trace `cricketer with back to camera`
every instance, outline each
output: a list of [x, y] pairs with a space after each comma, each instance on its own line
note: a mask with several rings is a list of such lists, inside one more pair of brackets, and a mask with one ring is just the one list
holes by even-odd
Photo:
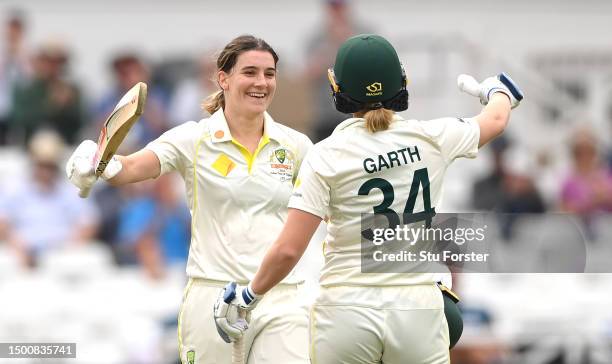
[[[458, 77], [458, 85], [461, 90], [479, 98], [484, 107], [479, 114], [471, 118], [448, 117], [426, 121], [406, 120], [395, 113], [408, 109], [408, 95], [404, 71], [394, 48], [387, 40], [377, 35], [365, 34], [350, 38], [339, 48], [333, 68], [328, 71], [334, 102], [338, 111], [354, 115], [338, 125], [330, 137], [318, 143], [310, 150], [303, 163], [290, 201], [287, 222], [275, 242], [269, 249], [254, 278], [247, 285], [231, 282], [221, 290], [217, 304], [228, 316], [224, 318], [229, 328], [224, 334], [239, 337], [250, 332], [245, 326], [231, 325], [237, 312], [243, 310], [257, 312], [259, 303], [267, 301], [267, 292], [293, 270], [321, 221], [328, 218], [327, 233], [323, 249], [325, 263], [321, 273], [319, 295], [310, 311], [310, 359], [312, 363], [450, 363], [449, 350], [461, 334], [461, 318], [455, 304], [457, 298], [452, 294], [448, 275], [437, 273], [361, 273], [361, 217], [362, 213], [383, 213], [393, 216], [420, 213], [424, 216], [433, 216], [441, 201], [445, 170], [457, 158], [475, 158], [479, 149], [503, 132], [509, 120], [511, 109], [519, 105], [524, 96], [511, 78], [503, 73], [479, 83], [467, 76]], [[395, 152], [397, 163], [387, 164], [387, 168], [367, 168], [366, 159]], [[404, 149], [403, 157], [396, 153]]]

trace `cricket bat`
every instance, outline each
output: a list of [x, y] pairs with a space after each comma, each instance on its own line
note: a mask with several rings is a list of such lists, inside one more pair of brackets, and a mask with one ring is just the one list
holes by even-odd
[[[232, 364], [245, 364], [244, 338], [242, 337], [236, 340], [233, 344], [232, 349]], [[239, 308], [238, 310], [240, 318], [244, 319], [246, 316], [246, 311]]]
[[[107, 165], [116, 152], [131, 128], [143, 112], [147, 94], [147, 85], [143, 82], [139, 82], [128, 91], [120, 100], [105, 122], [98, 139], [97, 145], [97, 149], [92, 162], [96, 177], [101, 176]], [[80, 190], [79, 197], [86, 198], [89, 194], [90, 188]]]

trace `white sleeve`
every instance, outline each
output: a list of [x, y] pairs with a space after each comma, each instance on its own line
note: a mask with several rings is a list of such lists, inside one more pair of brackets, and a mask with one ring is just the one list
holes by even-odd
[[477, 121], [473, 118], [449, 118], [451, 117], [431, 120], [422, 123], [426, 133], [439, 145], [442, 154], [447, 163], [451, 163], [454, 159], [463, 157], [468, 158], [475, 158], [478, 152], [478, 144], [480, 136], [480, 129]]
[[[302, 163], [304, 160], [307, 154], [313, 145], [312, 141], [304, 134], [300, 134], [297, 149], [296, 171], [296, 175], [299, 175]], [[294, 177], [294, 185], [297, 180], [297, 177]]]
[[193, 157], [195, 149], [195, 145], [200, 134], [198, 124], [194, 122], [187, 122], [171, 129], [167, 131], [155, 140], [149, 143], [145, 148], [155, 153], [160, 161], [161, 170], [161, 174], [165, 174], [176, 169], [180, 174], [184, 176], [187, 167], [190, 163]]
[[288, 207], [298, 209], [315, 215], [324, 219], [328, 214], [328, 209], [330, 198], [330, 187], [328, 183], [317, 170], [321, 161], [315, 148], [311, 148], [304, 160], [294, 187], [293, 193], [289, 201]]

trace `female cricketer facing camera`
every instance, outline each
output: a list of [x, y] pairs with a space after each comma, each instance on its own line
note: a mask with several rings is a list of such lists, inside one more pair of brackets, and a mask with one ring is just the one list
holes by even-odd
[[407, 109], [408, 99], [403, 70], [395, 50], [384, 38], [374, 35], [360, 35], [349, 39], [340, 47], [330, 79], [337, 109], [355, 116], [340, 124], [329, 138], [315, 145], [305, 158], [289, 204], [288, 219], [276, 242], [269, 249], [255, 277], [246, 287], [230, 283], [224, 290], [229, 306], [251, 310], [263, 296], [288, 274], [303, 254], [312, 235], [322, 219], [329, 216], [326, 242], [324, 246], [325, 263], [320, 278], [321, 291], [311, 311], [310, 324], [310, 357], [312, 363], [449, 363], [449, 334], [444, 312], [443, 296], [437, 285], [439, 273], [361, 273], [361, 214], [374, 212], [391, 214], [431, 212], [440, 204], [445, 171], [454, 158], [476, 156], [478, 149], [501, 133], [509, 120], [510, 111], [522, 98], [520, 91], [507, 76], [492, 77], [479, 84], [475, 82], [470, 92], [479, 95], [485, 107], [475, 118], [444, 118], [427, 121], [405, 120], [393, 112]]
[[[192, 217], [191, 242], [187, 266], [188, 281], [179, 317], [178, 329], [180, 356], [183, 363], [230, 363], [232, 346], [227, 344], [219, 337], [213, 319], [213, 308], [219, 289], [232, 279], [247, 283], [253, 277], [268, 247], [281, 230], [287, 215], [287, 206], [302, 159], [312, 144], [305, 135], [275, 122], [266, 111], [275, 94], [277, 54], [264, 40], [250, 36], [240, 36], [227, 44], [217, 59], [217, 81], [221, 90], [207, 99], [204, 107], [212, 116], [197, 122], [189, 121], [168, 131], [141, 150], [128, 156], [119, 156], [108, 165], [104, 177], [114, 186], [151, 179], [172, 171], [178, 171], [184, 179]], [[290, 274], [266, 298], [251, 319], [249, 332], [243, 340], [249, 363], [308, 363], [308, 329], [307, 308], [295, 298], [302, 279]], [[78, 164], [92, 159], [96, 147], [93, 141], [85, 141], [77, 148], [67, 166], [67, 172], [72, 182], [81, 189], [93, 185], [92, 171], [79, 171]]]

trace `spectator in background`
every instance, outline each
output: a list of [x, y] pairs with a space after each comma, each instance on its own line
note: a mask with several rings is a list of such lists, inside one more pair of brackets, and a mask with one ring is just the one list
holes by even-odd
[[588, 129], [581, 129], [573, 134], [571, 145], [571, 153], [573, 165], [573, 171], [565, 179], [562, 184], [560, 203], [562, 211], [575, 213], [581, 216], [586, 228], [587, 237], [593, 240], [596, 236], [592, 228], [592, 219], [597, 212], [612, 212], [612, 176], [599, 156], [598, 142], [592, 131]]
[[508, 148], [509, 143], [506, 137], [501, 136], [491, 142], [490, 150], [492, 154], [492, 169], [488, 175], [476, 181], [473, 187], [472, 194], [472, 205], [476, 210], [483, 211], [490, 211], [499, 209], [503, 202], [504, 195], [503, 186], [503, 180], [506, 173], [506, 169], [503, 160], [504, 151]]
[[79, 132], [83, 124], [84, 116], [82, 112], [81, 97], [79, 89], [75, 83], [69, 80], [67, 72], [69, 57], [68, 52], [64, 44], [57, 40], [48, 40], [38, 49], [33, 61], [33, 74], [32, 79], [15, 89], [14, 100], [14, 105], [11, 116], [11, 128], [22, 135], [27, 143], [31, 137], [37, 130], [45, 128], [54, 130], [60, 134], [65, 142], [72, 144], [78, 140]]
[[204, 54], [197, 60], [197, 76], [193, 79], [188, 79], [181, 82], [177, 87], [171, 100], [170, 107], [170, 113], [175, 119], [170, 121], [175, 125], [188, 121], [198, 121], [209, 114], [202, 108], [201, 104], [204, 99], [215, 91], [217, 86], [213, 81], [213, 77], [216, 71], [215, 59], [209, 54]]
[[472, 204], [475, 209], [482, 211], [495, 211], [507, 213], [540, 213], [545, 211], [545, 205], [531, 178], [527, 175], [528, 171], [523, 168], [513, 168], [509, 166], [508, 160], [512, 160], [514, 165], [522, 163], [516, 163], [519, 157], [510, 155], [508, 151], [510, 144], [506, 138], [501, 137], [491, 143], [491, 150], [493, 154], [493, 168], [490, 174], [479, 180], [475, 183], [472, 193]]
[[32, 137], [29, 147], [31, 166], [30, 179], [16, 181], [10, 186], [4, 187], [0, 195], [0, 226], [4, 236], [0, 238], [8, 241], [26, 266], [34, 266], [38, 255], [43, 254], [47, 251], [67, 244], [84, 242], [90, 240], [95, 232], [97, 224], [97, 213], [88, 200], [79, 198], [61, 172], [60, 167], [64, 153], [64, 144], [60, 136], [52, 131], [43, 130], [38, 132]]
[[351, 16], [351, 11], [348, 0], [325, 0], [325, 24], [317, 26], [316, 31], [307, 43], [306, 54], [307, 63], [305, 73], [305, 77], [313, 92], [314, 108], [314, 123], [311, 137], [313, 142], [317, 142], [329, 136], [339, 122], [343, 121], [348, 116], [337, 111], [330, 99], [331, 92], [327, 72], [329, 65], [333, 64], [337, 50], [342, 43], [351, 36], [358, 34], [372, 33], [369, 29], [355, 22], [355, 17]]
[[[148, 82], [148, 93], [144, 113], [136, 124], [131, 129], [121, 147], [122, 152], [128, 153], [140, 148], [150, 140], [155, 138], [168, 129], [166, 114], [166, 101], [165, 94], [150, 83], [149, 69], [142, 59], [136, 53], [120, 53], [112, 59], [110, 65], [113, 72], [115, 85], [102, 97], [93, 110], [93, 122], [91, 134], [96, 136], [106, 119], [122, 96], [139, 81]], [[98, 239], [106, 243], [114, 250], [117, 259], [120, 264], [123, 258], [117, 250], [120, 240], [118, 235], [120, 212], [124, 203], [131, 197], [130, 192], [105, 184], [93, 192], [93, 198], [100, 212], [101, 218], [100, 228], [97, 235]]]
[[120, 263], [120, 257], [116, 248], [119, 244], [118, 229], [120, 222], [119, 212], [126, 200], [130, 197], [129, 192], [122, 188], [118, 188], [108, 185], [103, 185], [92, 191], [92, 200], [95, 204], [100, 216], [100, 220], [95, 239], [108, 245], [115, 255], [116, 262]]
[[131, 130], [126, 139], [124, 148], [127, 147], [132, 150], [140, 149], [149, 141], [156, 138], [170, 128], [167, 121], [166, 104], [166, 99], [165, 94], [150, 83], [150, 74], [149, 69], [140, 56], [134, 53], [123, 53], [116, 56], [111, 62], [115, 83], [114, 87], [102, 98], [95, 108], [94, 113], [94, 129], [99, 130], [106, 119], [123, 95], [138, 82], [144, 82], [148, 84], [148, 90], [147, 99], [144, 112], [138, 121]]
[[[494, 211], [500, 213], [502, 232], [502, 238], [511, 239], [513, 235], [513, 226], [520, 214], [531, 213], [543, 213], [546, 209], [543, 198], [526, 170], [525, 161], [520, 161], [520, 156], [509, 154], [510, 143], [506, 138], [501, 137], [492, 142], [493, 166], [491, 173], [475, 183], [472, 192], [472, 206], [478, 211]], [[516, 168], [521, 163], [522, 167]], [[508, 165], [513, 164], [514, 168]], [[508, 163], [509, 159], [513, 163]]]
[[124, 255], [122, 261], [127, 262], [136, 260], [151, 278], [158, 279], [163, 277], [165, 269], [172, 266], [179, 266], [184, 269], [189, 251], [190, 237], [190, 224], [191, 218], [188, 209], [177, 192], [175, 186], [173, 176], [164, 175], [159, 177], [156, 181], [152, 182], [152, 191], [143, 194], [125, 202], [120, 212], [119, 237], [120, 244], [119, 249]]
[[24, 44], [25, 30], [26, 25], [23, 16], [20, 12], [15, 11], [10, 13], [5, 24], [3, 49], [0, 50], [0, 146], [7, 144], [8, 140], [10, 121], [10, 115], [13, 103], [13, 96], [15, 88], [29, 78], [31, 71], [29, 60], [29, 56]]

